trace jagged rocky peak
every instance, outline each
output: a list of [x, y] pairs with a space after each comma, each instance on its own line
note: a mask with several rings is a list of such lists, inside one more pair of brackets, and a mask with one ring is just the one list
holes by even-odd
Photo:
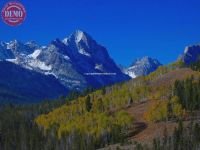
[[78, 43], [82, 41], [83, 42], [87, 43], [87, 41], [92, 39], [90, 35], [85, 32], [81, 30], [76, 30], [76, 31], [72, 33], [69, 37], [64, 39], [63, 41], [64, 43], [68, 43], [70, 41], [75, 41], [73, 42]]
[[139, 76], [142, 76], [147, 75], [152, 72], [156, 70], [158, 67], [162, 65], [157, 59], [154, 59], [150, 57], [146, 56], [145, 57], [138, 59], [135, 60], [130, 66], [131, 67], [126, 68], [124, 71], [124, 73], [128, 75], [133, 78], [135, 78]]
[[16, 40], [12, 40], [14, 41], [11, 41], [7, 43], [7, 49], [9, 49], [14, 53], [16, 54], [14, 55], [24, 54], [22, 55], [27, 55], [32, 53], [35, 49], [39, 47], [36, 43], [31, 42], [31, 41], [24, 44], [23, 42]]
[[184, 54], [190, 53], [194, 51], [199, 51], [200, 47], [200, 45], [192, 45], [190, 46], [186, 46], [184, 52]]
[[80, 30], [76, 30], [73, 34], [73, 35], [75, 38], [76, 43], [79, 43], [80, 41], [87, 42], [89, 36], [84, 32]]
[[135, 59], [137, 60], [133, 62], [132, 65], [133, 66], [139, 64], [139, 65], [143, 64], [144, 65], [149, 65], [147, 64], [152, 65], [150, 64], [160, 65], [160, 62], [156, 59], [154, 59], [148, 56], [146, 56], [139, 59]]
[[6, 47], [7, 45], [5, 42], [1, 41], [0, 42], [0, 47]]
[[[7, 49], [11, 54], [4, 53], [3, 54], [4, 50], [0, 51], [0, 59], [8, 61], [17, 64], [24, 68], [41, 73], [45, 75], [53, 75], [62, 84], [66, 87], [70, 89], [78, 89], [80, 90], [86, 88], [87, 86], [91, 86], [96, 88], [99, 87], [112, 84], [130, 79], [130, 77], [121, 72], [121, 71], [109, 55], [107, 49], [96, 42], [90, 35], [85, 32], [80, 30], [77, 30], [67, 38], [63, 40], [57, 39], [54, 40], [44, 48], [40, 46], [35, 42], [31, 41], [24, 44], [16, 40], [9, 43], [10, 49]], [[88, 75], [88, 73], [97, 73], [103, 75]], [[14, 57], [11, 57], [12, 53]], [[104, 75], [109, 74], [111, 75]]]
[[20, 44], [21, 46], [21, 42], [20, 42], [16, 40], [13, 40], [8, 43], [7, 44], [8, 49], [16, 49]]
[[86, 49], [90, 50], [88, 49], [93, 49], [97, 44], [95, 40], [93, 40], [93, 39], [89, 34], [85, 32], [80, 30], [76, 30], [76, 31], [72, 33], [69, 37], [64, 39], [63, 42], [64, 43], [67, 45], [70, 45], [71, 47], [75, 47], [79, 49]]
[[37, 42], [36, 41], [29, 41], [25, 43], [25, 45], [33, 49], [36, 49], [41, 47], [37, 44]]
[[53, 45], [57, 47], [63, 46], [64, 44], [60, 39], [56, 38], [55, 40], [51, 41], [50, 45]]
[[186, 64], [190, 64], [195, 62], [200, 61], [200, 44], [196, 44], [196, 45], [187, 46], [184, 51], [184, 52], [180, 58], [178, 59], [180, 59]]
[[0, 60], [10, 59], [14, 59], [15, 57], [13, 53], [10, 49], [7, 48], [7, 44], [9, 44], [1, 41], [0, 42]]
[[65, 45], [71, 49], [71, 54], [72, 52], [74, 56], [81, 55], [89, 58], [94, 57], [98, 55], [102, 57], [108, 55], [106, 54], [107, 52], [104, 47], [98, 44], [89, 34], [85, 32], [80, 30], [76, 30], [76, 31], [72, 33], [69, 37], [64, 39], [62, 42], [66, 44]]

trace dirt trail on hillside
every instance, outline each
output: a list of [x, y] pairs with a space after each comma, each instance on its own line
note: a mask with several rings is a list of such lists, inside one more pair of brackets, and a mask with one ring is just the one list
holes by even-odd
[[130, 132], [129, 139], [132, 140], [147, 144], [152, 142], [153, 139], [157, 137], [162, 137], [165, 129], [166, 128], [169, 135], [170, 135], [173, 133], [174, 129], [177, 125], [177, 123], [173, 122], [167, 122], [151, 123], [147, 123], [144, 118], [144, 114], [149, 107], [150, 107], [153, 102], [154, 101], [149, 100], [148, 101], [138, 104], [136, 104], [126, 110], [129, 114], [133, 116], [135, 120], [134, 123], [134, 127], [131, 133], [131, 130]]

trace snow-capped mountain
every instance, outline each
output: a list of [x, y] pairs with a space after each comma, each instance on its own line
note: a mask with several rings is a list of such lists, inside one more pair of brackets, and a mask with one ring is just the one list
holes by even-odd
[[140, 59], [136, 59], [132, 64], [133, 65], [129, 65], [131, 66], [125, 69], [123, 69], [124, 73], [128, 75], [132, 78], [135, 78], [139, 76], [144, 76], [149, 74], [154, 71], [160, 66], [163, 65], [157, 60], [152, 58], [145, 56], [147, 57], [144, 57]]
[[186, 64], [190, 64], [195, 62], [200, 61], [200, 45], [193, 45], [191, 46], [187, 46], [184, 51], [183, 55], [179, 57], [181, 58], [178, 59], [180, 59]]
[[67, 88], [72, 89], [76, 89], [80, 90], [85, 88], [89, 86], [95, 87], [99, 87], [130, 79], [128, 76], [121, 72], [121, 70], [117, 67], [115, 63], [110, 57], [105, 47], [100, 45], [89, 35], [83, 31], [77, 30], [72, 34], [68, 37], [61, 40], [57, 39], [52, 41], [49, 45], [45, 46], [40, 46], [33, 41], [25, 43], [20, 42], [16, 40], [7, 43], [3, 42], [0, 43], [0, 60], [5, 60], [14, 63], [23, 67], [27, 69], [31, 70], [47, 75], [52, 75], [57, 78], [57, 80]]
[[3, 42], [0, 41], [0, 60], [10, 59], [14, 59], [15, 57], [12, 51], [10, 50], [12, 49], [7, 48], [7, 44]]

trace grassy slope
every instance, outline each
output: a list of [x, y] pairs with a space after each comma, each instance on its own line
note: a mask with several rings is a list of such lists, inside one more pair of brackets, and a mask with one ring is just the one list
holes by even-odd
[[[130, 131], [130, 134], [128, 138], [131, 142], [136, 141], [140, 143], [151, 144], [153, 139], [158, 137], [162, 137], [165, 129], [166, 128], [169, 135], [173, 133], [175, 127], [179, 126], [178, 125], [176, 121], [163, 121], [155, 123], [155, 122], [151, 123], [146, 121], [144, 117], [144, 115], [147, 110], [152, 104], [154, 101], [154, 99], [148, 99], [147, 101], [138, 103], [139, 104], [134, 104], [126, 110], [129, 114], [135, 116], [134, 128], [138, 130], [133, 132]], [[183, 80], [193, 75], [194, 76], [199, 77], [200, 73], [192, 70], [188, 68], [181, 68], [183, 69], [178, 69], [170, 71], [169, 72], [162, 75], [157, 76], [149, 82], [148, 83], [150, 87], [151, 85], [152, 92], [153, 96], [156, 92], [157, 94], [156, 89], [158, 89], [161, 87], [170, 88], [176, 80]], [[134, 148], [134, 144], [126, 145], [122, 146], [118, 144], [114, 145], [111, 145], [106, 148], [104, 148], [101, 150], [113, 149], [113, 150], [118, 148], [125, 149], [130, 149]], [[184, 124], [189, 124], [190, 121], [186, 120], [189, 118], [185, 118]]]
[[[162, 99], [167, 101], [167, 97], [170, 91], [170, 88], [176, 80], [182, 80], [192, 75], [196, 76], [200, 76], [200, 73], [187, 68], [181, 68], [183, 69], [168, 70], [163, 72], [159, 70], [153, 73], [146, 77], [142, 77], [135, 79], [129, 81], [125, 83], [119, 84], [106, 88], [106, 92], [104, 94], [101, 89], [88, 95], [93, 98], [92, 99], [93, 106], [91, 111], [98, 114], [100, 110], [98, 103], [101, 98], [102, 101], [101, 106], [103, 106], [103, 109], [101, 113], [105, 113], [108, 116], [121, 110], [125, 110], [131, 116], [135, 119], [132, 125], [129, 129], [128, 139], [129, 139], [147, 143], [157, 136], [161, 136], [165, 127], [169, 130], [169, 133], [171, 133], [176, 125], [176, 123], [172, 122], [164, 123], [166, 122], [152, 123], [147, 122], [144, 118], [144, 114], [151, 105], [152, 105], [153, 101]], [[36, 120], [37, 124], [47, 129], [56, 123], [60, 125], [62, 124], [66, 125], [69, 120], [70, 120], [70, 116], [74, 119], [82, 113], [86, 113], [84, 106], [84, 99], [87, 97], [81, 97], [76, 100], [57, 109], [48, 114], [39, 116]], [[130, 99], [134, 102], [130, 104]]]

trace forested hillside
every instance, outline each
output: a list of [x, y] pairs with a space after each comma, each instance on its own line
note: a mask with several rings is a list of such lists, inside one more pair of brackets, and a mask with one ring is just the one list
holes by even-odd
[[34, 121], [35, 117], [36, 117], [41, 114], [50, 112], [51, 111], [56, 108], [61, 106], [67, 102], [73, 99], [76, 99], [79, 95], [84, 95], [92, 90], [89, 89], [88, 90], [82, 93], [72, 92], [67, 98], [63, 97], [60, 97], [60, 98], [53, 101], [44, 101], [43, 103], [30, 105], [15, 105], [11, 104], [1, 105], [0, 110], [0, 150], [48, 150], [53, 148], [54, 144], [51, 140], [51, 138], [49, 137], [45, 137]]
[[[62, 106], [47, 114], [41, 115], [34, 120], [43, 132], [46, 137], [51, 136], [58, 140], [56, 149], [94, 149], [103, 147], [107, 145], [126, 141], [131, 138], [135, 137], [141, 131], [140, 126], [136, 126], [141, 120], [147, 126], [152, 123], [155, 124], [158, 122], [164, 122], [172, 120], [177, 121], [185, 118], [189, 113], [189, 109], [184, 104], [180, 96], [177, 92], [177, 82], [187, 82], [187, 80], [195, 79], [200, 77], [200, 73], [184, 67], [179, 62], [168, 66], [161, 67], [156, 71], [145, 77], [140, 77], [125, 83], [117, 84], [113, 86], [104, 88], [91, 93], [86, 96], [81, 97]], [[128, 111], [135, 107], [135, 105], [140, 105], [144, 103], [149, 103], [148, 107], [142, 110], [143, 114], [139, 117], [134, 115], [138, 112], [131, 113]], [[179, 93], [185, 92], [184, 90]]]
[[198, 149], [200, 141], [198, 134], [200, 130], [197, 120], [199, 116], [199, 103], [200, 73], [192, 67], [192, 69], [184, 67], [180, 62], [167, 66], [163, 66], [159, 68], [154, 72], [147, 76], [141, 77], [122, 83], [107, 87], [97, 90], [89, 89], [82, 93], [73, 92], [66, 98], [62, 96], [59, 100], [32, 105], [17, 106], [13, 105], [2, 106], [0, 109], [0, 149], [7, 150], [89, 150], [101, 148], [106, 149], [158, 149], [172, 149], [176, 150], [183, 149]]

